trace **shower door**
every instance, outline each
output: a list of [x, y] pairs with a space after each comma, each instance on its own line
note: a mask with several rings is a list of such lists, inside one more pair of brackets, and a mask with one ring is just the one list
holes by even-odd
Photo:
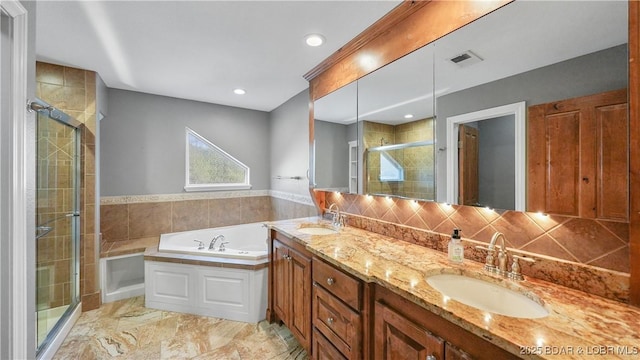
[[79, 122], [60, 111], [39, 100], [31, 104], [32, 108], [37, 111], [37, 147], [36, 242], [36, 308], [37, 352], [45, 349], [79, 302], [79, 238], [80, 141]]

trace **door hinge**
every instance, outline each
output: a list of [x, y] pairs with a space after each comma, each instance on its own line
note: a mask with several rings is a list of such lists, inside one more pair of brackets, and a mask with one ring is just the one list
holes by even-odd
[[463, 141], [458, 141], [458, 148], [461, 149], [463, 148]]

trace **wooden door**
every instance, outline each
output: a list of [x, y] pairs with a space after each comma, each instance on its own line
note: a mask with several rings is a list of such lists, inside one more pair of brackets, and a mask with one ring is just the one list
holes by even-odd
[[528, 110], [528, 159], [527, 210], [557, 214], [611, 220], [628, 221], [628, 121], [626, 89], [622, 89], [593, 95], [532, 106]]
[[297, 338], [301, 345], [306, 349], [310, 349], [311, 341], [311, 321], [312, 317], [311, 310], [311, 260], [293, 249], [289, 249], [290, 274], [290, 288], [291, 294], [290, 317], [288, 327]]
[[273, 305], [275, 313], [280, 320], [286, 323], [288, 322], [288, 315], [290, 306], [289, 273], [288, 269], [289, 265], [288, 256], [288, 247], [275, 239], [273, 242], [273, 272]]
[[444, 359], [444, 341], [408, 319], [389, 307], [380, 302], [376, 302], [375, 307], [375, 348], [374, 355], [376, 360], [425, 360], [429, 356], [434, 356], [437, 360]]
[[479, 154], [479, 146], [478, 129], [461, 124], [459, 127], [458, 159], [459, 163], [458, 167], [459, 171], [458, 203], [464, 205], [469, 205], [474, 206], [478, 204], [479, 192], [478, 158]]

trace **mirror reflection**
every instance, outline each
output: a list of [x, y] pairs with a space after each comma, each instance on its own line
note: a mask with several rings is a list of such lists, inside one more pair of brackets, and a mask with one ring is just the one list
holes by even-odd
[[312, 161], [315, 161], [313, 182], [316, 188], [332, 191], [358, 193], [358, 182], [359, 164], [357, 146], [358, 139], [357, 118], [357, 82], [354, 82], [321, 98], [314, 103], [314, 146], [312, 152]]
[[433, 83], [433, 46], [426, 46], [358, 80], [358, 120], [362, 131], [361, 150], [363, 154], [363, 193], [367, 194], [395, 196], [427, 200], [435, 200], [435, 133]]
[[[435, 199], [440, 202], [461, 203], [459, 189], [478, 188], [465, 203], [501, 209], [511, 209], [584, 216], [587, 210], [576, 208], [572, 203], [586, 203], [579, 196], [587, 185], [605, 189], [622, 188], [626, 193], [608, 197], [628, 201], [627, 185], [609, 186], [600, 180], [605, 176], [592, 169], [588, 177], [575, 170], [584, 168], [579, 146], [573, 146], [576, 163], [565, 169], [550, 165], [569, 161], [556, 155], [566, 152], [557, 147], [547, 149], [555, 158], [532, 159], [533, 130], [528, 128], [529, 111], [540, 107], [554, 110], [542, 115], [543, 123], [562, 117], [580, 116], [587, 110], [567, 107], [573, 100], [627, 89], [627, 3], [606, 1], [564, 2], [538, 2], [516, 1], [364, 77], [348, 86], [316, 101], [316, 159], [317, 187], [327, 189], [340, 188], [351, 192], [400, 196], [418, 199]], [[460, 171], [460, 153], [457, 149], [461, 123], [479, 129], [477, 167]], [[609, 158], [627, 159], [628, 143], [600, 137], [594, 140], [606, 145], [594, 150], [595, 168], [614, 167]], [[522, 103], [525, 109], [511, 111], [520, 114], [522, 123], [518, 126], [518, 115], [493, 126], [488, 120], [499, 116], [471, 119], [482, 112]], [[332, 122], [326, 111], [337, 112], [344, 109], [334, 120], [348, 135], [323, 135], [323, 121]], [[568, 134], [584, 133], [588, 129], [578, 121], [556, 124]], [[623, 104], [609, 104], [602, 108], [617, 106], [616, 110], [600, 114], [600, 121], [613, 113], [627, 115]], [[621, 214], [608, 216], [594, 206], [592, 217], [626, 220]], [[561, 144], [571, 137], [544, 127], [541, 131], [554, 136]], [[424, 134], [405, 136], [405, 128], [413, 122]], [[596, 124], [587, 125], [593, 134], [603, 134], [606, 128]], [[532, 198], [549, 198], [550, 203], [530, 205]], [[349, 140], [358, 142], [359, 149], [349, 148]], [[465, 172], [479, 179], [477, 183], [464, 177]], [[342, 182], [320, 178], [333, 174]], [[597, 203], [597, 190], [588, 190]], [[330, 153], [341, 144], [340, 155]], [[552, 109], [563, 105], [565, 113]], [[626, 169], [627, 165], [616, 163], [615, 167]], [[557, 194], [571, 194], [571, 200]], [[571, 206], [557, 207], [570, 201]], [[552, 174], [550, 179], [539, 175]], [[411, 113], [412, 119], [403, 118]], [[626, 120], [616, 120], [624, 125]]]
[[[571, 159], [542, 159], [549, 166], [533, 169], [527, 166], [527, 152], [531, 155], [531, 149], [514, 150], [508, 157], [505, 149], [498, 150], [499, 144], [526, 142], [526, 128], [519, 132], [515, 126], [510, 132], [503, 126], [494, 126], [495, 132], [481, 121], [476, 128], [480, 130], [478, 149], [493, 147], [497, 151], [481, 153], [476, 170], [460, 169], [460, 157], [468, 154], [467, 149], [458, 151], [461, 124], [447, 125], [456, 118], [512, 103], [525, 102], [528, 110], [535, 105], [554, 103], [626, 88], [628, 79], [627, 68], [627, 4], [623, 2], [515, 2], [450, 34], [436, 42], [436, 70], [438, 147], [444, 150], [438, 153], [438, 201], [498, 208], [558, 213], [548, 207], [542, 206], [531, 207], [526, 204], [525, 182], [533, 197], [543, 197], [552, 193], [575, 190], [567, 183], [583, 180], [578, 171], [568, 177], [568, 171], [553, 179], [541, 179], [548, 191], [547, 195], [538, 191], [540, 187], [531, 185], [532, 173], [552, 172], [559, 162], [575, 161]], [[516, 174], [511, 184], [503, 183], [513, 170]], [[465, 195], [465, 187], [479, 192]], [[503, 197], [514, 190], [511, 200]], [[496, 198], [496, 189], [503, 194]], [[627, 152], [626, 145], [618, 151]], [[468, 174], [471, 178], [464, 178], [462, 174]], [[530, 143], [532, 134], [527, 134]]]

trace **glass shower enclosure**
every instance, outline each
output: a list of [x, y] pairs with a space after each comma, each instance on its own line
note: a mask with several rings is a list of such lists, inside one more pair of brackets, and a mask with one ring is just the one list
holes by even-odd
[[79, 261], [80, 211], [80, 122], [39, 99], [31, 103], [31, 108], [37, 111], [36, 170], [36, 310], [36, 341], [38, 354], [48, 346], [79, 303]]

